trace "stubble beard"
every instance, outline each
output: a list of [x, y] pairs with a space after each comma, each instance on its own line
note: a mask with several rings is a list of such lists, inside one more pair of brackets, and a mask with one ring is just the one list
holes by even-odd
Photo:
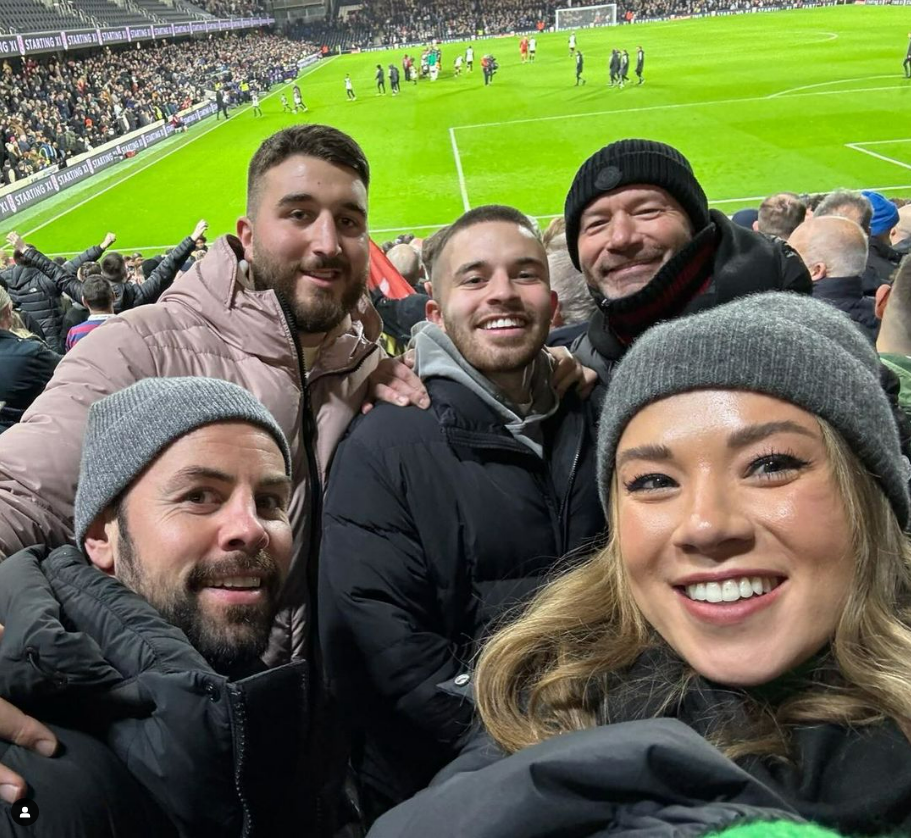
[[[274, 290], [291, 308], [299, 332], [318, 334], [329, 332], [341, 323], [348, 314], [354, 310], [366, 290], [367, 272], [360, 278], [351, 276], [348, 280], [337, 280], [347, 283], [340, 298], [336, 298], [333, 290], [310, 286], [307, 300], [301, 300], [299, 292], [304, 281], [299, 278], [300, 266], [282, 266], [253, 247], [254, 283], [257, 290]], [[351, 266], [345, 258], [317, 260], [306, 268], [313, 270], [337, 269], [347, 275], [351, 274]]]
[[196, 566], [183, 583], [183, 587], [165, 588], [150, 577], [130, 535], [125, 515], [121, 509], [117, 515], [119, 527], [117, 578], [128, 588], [141, 596], [159, 612], [164, 620], [184, 632], [191, 644], [217, 672], [224, 674], [245, 670], [254, 665], [266, 650], [273, 621], [278, 609], [280, 575], [275, 561], [262, 551], [255, 556], [239, 557], [231, 563], [231, 575], [243, 576], [245, 571], [263, 572], [264, 603], [255, 606], [235, 605], [219, 610], [220, 619], [203, 610], [198, 599], [204, 578], [216, 568]]

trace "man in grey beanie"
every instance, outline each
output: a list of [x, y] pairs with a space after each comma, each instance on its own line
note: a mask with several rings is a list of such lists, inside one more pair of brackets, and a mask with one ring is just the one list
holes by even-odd
[[579, 334], [570, 351], [585, 365], [597, 371], [601, 384], [609, 383], [613, 366], [642, 332], [656, 323], [712, 307], [747, 294], [770, 290], [788, 290], [810, 294], [811, 280], [798, 255], [782, 241], [772, 241], [752, 231], [735, 226], [723, 213], [709, 209], [706, 196], [686, 158], [676, 148], [650, 140], [629, 139], [613, 142], [592, 155], [577, 172], [565, 201], [567, 245], [572, 262], [584, 275], [598, 308], [584, 333]]
[[[0, 564], [0, 622], [5, 626], [0, 654], [0, 696], [53, 725], [23, 717], [39, 754], [59, 753], [57, 759], [43, 759], [25, 745], [0, 745], [3, 764], [28, 778], [30, 803], [37, 806], [45, 834], [126, 835], [237, 835], [257, 822], [266, 834], [285, 834], [294, 823], [301, 830], [306, 818], [294, 801], [303, 799], [297, 765], [306, 732], [306, 664], [298, 662], [267, 671], [261, 660], [291, 562], [293, 534], [289, 518], [292, 464], [290, 448], [277, 422], [253, 395], [235, 384], [208, 378], [148, 378], [95, 402], [89, 409], [75, 507], [76, 546], [27, 548]], [[0, 796], [10, 802], [26, 792], [21, 777], [0, 788]]]

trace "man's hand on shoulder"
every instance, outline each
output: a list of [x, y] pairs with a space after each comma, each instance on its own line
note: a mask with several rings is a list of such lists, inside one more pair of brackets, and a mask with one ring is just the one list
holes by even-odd
[[544, 347], [551, 357], [552, 365], [552, 385], [560, 399], [574, 386], [580, 398], [587, 399], [598, 382], [597, 372], [583, 365], [569, 351], [566, 347]]
[[414, 372], [414, 352], [410, 350], [402, 356], [395, 358], [385, 358], [378, 363], [377, 367], [368, 379], [368, 395], [361, 409], [362, 414], [368, 413], [379, 400], [400, 406], [414, 405], [426, 410], [430, 405], [430, 399], [422, 381]]
[[[50, 730], [33, 718], [23, 713], [7, 701], [0, 699], [0, 738], [49, 757], [54, 755], [58, 744], [55, 736]], [[0, 763], [0, 798], [9, 804], [26, 795], [26, 781], [19, 775]], [[2, 626], [0, 626], [0, 639], [2, 639]]]

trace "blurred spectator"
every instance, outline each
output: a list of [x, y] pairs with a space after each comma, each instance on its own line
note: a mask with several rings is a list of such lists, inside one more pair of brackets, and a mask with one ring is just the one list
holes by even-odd
[[7, 240], [14, 249], [15, 265], [0, 274], [16, 306], [27, 312], [37, 320], [50, 348], [62, 352], [64, 347], [63, 314], [60, 304], [60, 297], [64, 293], [77, 300], [81, 297], [81, 286], [76, 277], [76, 266], [84, 261], [98, 258], [112, 238], [110, 233], [100, 245], [91, 247], [71, 262], [62, 267], [56, 264], [24, 241], [15, 230], [7, 234]]
[[838, 216], [817, 216], [797, 227], [789, 239], [789, 243], [800, 255], [806, 265], [813, 283], [813, 296], [842, 310], [863, 329], [871, 341], [875, 341], [879, 328], [879, 322], [874, 310], [874, 299], [863, 294], [862, 276], [867, 262], [867, 240], [858, 224], [850, 219]]
[[585, 327], [596, 310], [595, 302], [581, 272], [575, 268], [566, 249], [548, 252], [551, 286], [559, 301], [552, 322], [553, 329], [548, 340], [549, 346], [570, 345], [574, 339], [585, 331]]
[[418, 287], [422, 277], [422, 272], [419, 255], [409, 244], [397, 244], [388, 251], [387, 257], [393, 265], [407, 282], [413, 286]]
[[868, 268], [873, 271], [880, 282], [888, 282], [901, 261], [901, 255], [891, 247], [891, 232], [899, 220], [899, 212], [895, 205], [881, 194], [873, 191], [865, 191], [861, 194], [869, 200], [873, 211], [870, 224]]
[[0, 286], [0, 367], [4, 371], [0, 378], [0, 434], [20, 420], [23, 413], [41, 393], [52, 376], [60, 357], [24, 328], [15, 316], [11, 297], [5, 289]]
[[891, 244], [892, 248], [897, 252], [904, 255], [911, 251], [911, 204], [905, 204], [898, 209], [899, 219], [896, 225], [892, 230], [890, 234]]
[[103, 276], [93, 275], [83, 282], [82, 302], [84, 307], [88, 309], [89, 315], [85, 321], [71, 328], [68, 333], [66, 341], [66, 351], [69, 352], [75, 345], [92, 331], [106, 322], [110, 318], [115, 316], [113, 310], [114, 295], [111, 285]]
[[759, 207], [757, 218], [754, 229], [764, 234], [787, 240], [793, 231], [805, 220], [806, 212], [806, 206], [795, 193], [787, 192], [782, 192], [766, 198]]
[[898, 403], [905, 414], [911, 417], [911, 256], [905, 256], [895, 274], [892, 285], [882, 285], [877, 295], [877, 313], [881, 318], [881, 326], [876, 344], [882, 363], [898, 377], [900, 384]]

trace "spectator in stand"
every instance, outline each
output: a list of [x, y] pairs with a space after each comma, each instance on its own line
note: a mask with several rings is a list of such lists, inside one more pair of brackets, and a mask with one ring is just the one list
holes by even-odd
[[423, 275], [419, 255], [410, 244], [395, 244], [387, 253], [387, 257], [403, 278], [415, 288], [419, 288]]
[[876, 347], [883, 364], [895, 373], [900, 383], [898, 403], [907, 416], [911, 419], [911, 256], [904, 256], [891, 285], [885, 284], [880, 287], [876, 297], [876, 315], [881, 318], [881, 325], [876, 343]]
[[911, 251], [911, 204], [906, 204], [898, 209], [899, 219], [890, 234], [890, 243], [893, 249], [898, 253], [905, 255]]
[[[838, 190], [825, 196], [816, 208], [813, 217], [836, 216], [847, 218], [858, 224], [866, 235], [870, 237], [873, 208], [869, 199], [860, 192], [848, 190]], [[883, 278], [874, 262], [876, 258], [870, 247], [867, 265], [863, 274], [863, 293], [868, 296], [874, 296], [878, 288], [888, 277]]]
[[115, 316], [113, 309], [114, 295], [110, 284], [103, 276], [93, 275], [83, 282], [82, 289], [82, 305], [88, 309], [89, 315], [87, 319], [69, 330], [66, 341], [66, 351], [68, 352], [80, 341], [96, 328], [102, 325], [110, 318]]
[[793, 231], [806, 219], [806, 206], [795, 193], [782, 192], [765, 199], [759, 207], [757, 219], [754, 226], [755, 230], [766, 235], [787, 240]]
[[75, 300], [81, 299], [81, 286], [76, 277], [77, 267], [84, 262], [98, 259], [104, 251], [117, 238], [109, 232], [100, 245], [89, 248], [70, 262], [60, 267], [24, 241], [15, 230], [7, 234], [7, 240], [14, 250], [15, 266], [0, 274], [16, 306], [26, 311], [37, 320], [50, 348], [58, 352], [63, 353], [66, 335], [63, 329], [63, 312], [60, 305], [60, 296], [65, 293]]
[[124, 311], [143, 305], [155, 302], [170, 285], [195, 246], [195, 242], [207, 229], [207, 222], [201, 219], [190, 234], [174, 248], [169, 253], [153, 271], [149, 277], [139, 284], [129, 281], [126, 262], [120, 253], [107, 254], [101, 262], [102, 275], [112, 284], [114, 292], [114, 312], [118, 314]]
[[557, 297], [557, 304], [552, 321], [552, 327], [548, 342], [549, 346], [569, 346], [579, 333], [579, 328], [590, 321], [596, 310], [596, 305], [588, 289], [584, 276], [573, 264], [568, 252], [565, 248], [551, 250], [548, 254], [548, 261], [551, 280], [551, 286]]
[[813, 283], [813, 296], [845, 312], [864, 332], [874, 343], [880, 326], [874, 310], [874, 298], [863, 294], [862, 276], [867, 262], [867, 239], [862, 229], [852, 220], [838, 216], [817, 216], [804, 222], [790, 236], [789, 243], [800, 255], [806, 265]]
[[898, 208], [881, 194], [873, 191], [865, 191], [861, 193], [870, 201], [873, 212], [870, 223], [869, 235], [870, 239], [868, 263], [882, 282], [889, 282], [901, 259], [901, 254], [891, 247], [891, 231], [899, 222]]
[[17, 321], [11, 297], [4, 288], [0, 287], [0, 381], [0, 433], [7, 430], [20, 420], [24, 412], [42, 392], [51, 378], [60, 359], [59, 355], [50, 350], [44, 342], [36, 338]]
[[[89, 310], [83, 305], [81, 300], [73, 300], [70, 310], [63, 316], [63, 331], [68, 334], [73, 327], [85, 322], [89, 315]], [[76, 278], [84, 284], [89, 277], [96, 276], [101, 276], [101, 266], [96, 262], [84, 262], [76, 273]]]

